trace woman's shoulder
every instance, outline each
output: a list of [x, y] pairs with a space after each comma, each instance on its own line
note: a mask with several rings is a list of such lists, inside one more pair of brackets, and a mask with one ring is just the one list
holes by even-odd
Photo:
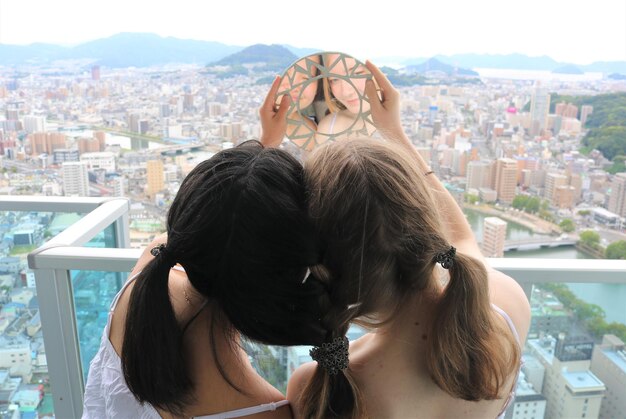
[[[528, 298], [519, 284], [516, 280], [505, 274], [494, 269], [488, 269], [489, 279], [490, 297], [492, 304], [503, 311], [505, 316], [509, 317], [513, 323], [520, 340], [520, 344], [523, 345], [527, 335], [530, 324], [530, 306]], [[498, 316], [503, 315], [499, 313]]]
[[308, 383], [315, 373], [317, 366], [317, 362], [309, 362], [297, 367], [290, 377], [287, 387], [286, 397], [289, 401], [293, 409], [297, 412], [298, 401], [301, 395], [304, 391]]

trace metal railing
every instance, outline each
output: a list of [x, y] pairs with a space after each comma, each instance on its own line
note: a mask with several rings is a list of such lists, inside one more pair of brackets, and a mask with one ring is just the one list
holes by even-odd
[[[62, 418], [81, 417], [84, 386], [70, 276], [70, 270], [84, 270], [118, 272], [130, 272], [142, 251], [138, 249], [129, 249], [128, 224], [128, 201], [124, 199], [70, 199], [27, 197], [0, 198], [0, 211], [29, 211], [90, 212], [80, 220], [28, 255], [29, 266], [35, 273], [50, 378], [53, 390], [55, 415]], [[613, 283], [626, 283], [626, 261], [578, 259], [574, 260], [511, 258], [489, 259], [491, 266], [517, 279], [529, 297], [533, 284], [558, 282]], [[116, 248], [102, 248], [80, 247], [113, 222], [115, 227]]]

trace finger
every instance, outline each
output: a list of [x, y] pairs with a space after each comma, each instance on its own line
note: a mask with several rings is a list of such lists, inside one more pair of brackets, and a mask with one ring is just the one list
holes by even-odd
[[366, 60], [365, 64], [368, 69], [373, 75], [382, 90], [385, 91], [392, 90], [393, 86], [391, 83], [381, 70], [370, 61]]
[[282, 119], [286, 118], [286, 116], [290, 106], [291, 98], [289, 95], [283, 95], [280, 103], [279, 108], [275, 116], [277, 118], [282, 120]]
[[371, 107], [373, 112], [380, 110], [382, 104], [379, 98], [374, 81], [370, 79], [366, 81], [365, 92], [368, 98]]
[[272, 111], [274, 105], [275, 97], [279, 87], [281, 78], [277, 75], [275, 78], [262, 106], [262, 109], [268, 112]]

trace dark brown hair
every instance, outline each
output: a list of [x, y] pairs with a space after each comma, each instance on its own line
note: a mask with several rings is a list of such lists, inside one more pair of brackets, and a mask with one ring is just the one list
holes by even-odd
[[[330, 143], [317, 149], [305, 164], [305, 174], [309, 197], [309, 210], [325, 248], [324, 264], [326, 271], [331, 309], [322, 320], [329, 333], [327, 340], [345, 333], [350, 323], [356, 319], [379, 323], [390, 320], [400, 307], [417, 293], [427, 293], [438, 289], [433, 273], [436, 255], [451, 248], [439, 220], [441, 208], [437, 208], [430, 188], [416, 166], [400, 149], [380, 141], [360, 139], [347, 142]], [[438, 386], [452, 396], [471, 401], [497, 399], [507, 378], [514, 369], [519, 358], [519, 349], [511, 334], [501, 331], [501, 326], [493, 320], [488, 293], [487, 273], [483, 263], [469, 256], [457, 252], [450, 274], [450, 281], [443, 294], [437, 296], [436, 310], [427, 357], [431, 376]], [[299, 405], [305, 417], [362, 417], [366, 415], [349, 368], [333, 377], [318, 367], [299, 400]], [[325, 277], [317, 270], [317, 278]]]

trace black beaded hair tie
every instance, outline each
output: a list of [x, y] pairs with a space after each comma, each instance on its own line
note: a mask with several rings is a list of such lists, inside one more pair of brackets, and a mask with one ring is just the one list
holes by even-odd
[[324, 343], [319, 347], [314, 347], [309, 352], [310, 356], [323, 368], [331, 375], [335, 375], [348, 367], [349, 361], [349, 342], [347, 336], [337, 337], [328, 343]]
[[165, 244], [162, 243], [158, 245], [153, 247], [150, 251], [151, 255], [162, 260], [171, 267], [177, 263], [171, 252], [167, 249]]

